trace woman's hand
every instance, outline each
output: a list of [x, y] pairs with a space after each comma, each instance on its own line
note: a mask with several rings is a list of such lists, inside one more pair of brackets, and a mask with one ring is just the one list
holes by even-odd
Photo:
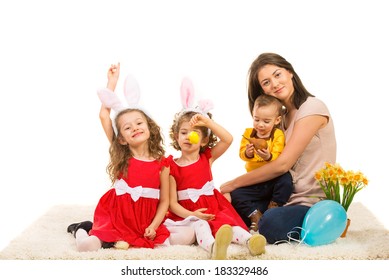
[[220, 186], [220, 191], [223, 195], [227, 193], [231, 193], [231, 192], [236, 189], [233, 186], [233, 180], [229, 180], [231, 181], [228, 181], [224, 183]]
[[231, 194], [229, 193], [224, 193], [223, 195], [231, 204], [232, 199], [231, 198]]

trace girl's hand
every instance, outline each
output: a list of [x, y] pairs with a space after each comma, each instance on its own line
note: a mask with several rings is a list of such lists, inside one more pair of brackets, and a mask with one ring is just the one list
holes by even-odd
[[271, 159], [271, 154], [268, 149], [257, 149], [259, 150], [255, 150], [256, 154], [262, 158], [263, 160], [267, 161]]
[[156, 233], [155, 229], [151, 228], [152, 227], [147, 227], [145, 230], [144, 237], [150, 239], [150, 240], [154, 240], [155, 236], [156, 238]]
[[119, 78], [120, 70], [120, 63], [117, 64], [111, 64], [110, 68], [108, 69], [107, 76], [108, 80], [108, 84], [115, 85], [115, 87]]
[[203, 126], [207, 127], [207, 123], [208, 125], [209, 121], [211, 121], [210, 119], [206, 117], [201, 114], [196, 114], [191, 118], [190, 122], [189, 122], [192, 127], [199, 126]]
[[203, 220], [204, 220], [208, 221], [213, 220], [215, 219], [215, 215], [213, 214], [207, 214], [202, 212], [204, 212], [208, 209], [206, 208], [200, 208], [193, 212], [193, 215]]

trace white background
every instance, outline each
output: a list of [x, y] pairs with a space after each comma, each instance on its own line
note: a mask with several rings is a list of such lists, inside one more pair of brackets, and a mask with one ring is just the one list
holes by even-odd
[[214, 165], [214, 178], [219, 184], [245, 172], [238, 155], [240, 136], [245, 127], [251, 126], [251, 119], [247, 108], [246, 77], [251, 62], [262, 52], [277, 52], [291, 62], [307, 89], [327, 104], [335, 122], [338, 145], [338, 162], [346, 169], [361, 170], [370, 180], [369, 186], [356, 195], [356, 201], [361, 201], [388, 229], [389, 225], [387, 200], [389, 187], [385, 175], [388, 157], [387, 144], [387, 110], [389, 50], [387, 36], [388, 16], [383, 1], [225, 1], [72, 1], [16, 1], [1, 1], [0, 8], [0, 27], [1, 33], [0, 56], [1, 103], [0, 172], [0, 250], [51, 207], [60, 204], [94, 204], [110, 185], [105, 169], [108, 162], [108, 143], [101, 129], [98, 116], [100, 105], [95, 89], [106, 86], [106, 72], [111, 63], [121, 62], [122, 70], [117, 92], [122, 94], [122, 83], [126, 74], [132, 73], [137, 77], [142, 93], [142, 103], [162, 127], [167, 145], [171, 142], [167, 134], [174, 113], [180, 109], [179, 86], [183, 76], [192, 77], [198, 98], [210, 98], [215, 104], [214, 119], [228, 129], [236, 137], [233, 145]]

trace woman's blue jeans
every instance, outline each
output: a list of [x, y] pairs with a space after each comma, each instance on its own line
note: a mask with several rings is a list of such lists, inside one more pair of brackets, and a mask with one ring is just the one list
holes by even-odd
[[273, 244], [278, 241], [289, 241], [288, 232], [292, 238], [297, 239], [301, 239], [301, 229], [306, 213], [311, 208], [307, 206], [297, 205], [292, 205], [290, 206], [286, 206], [268, 209], [263, 215], [258, 224], [259, 229], [259, 233], [263, 235], [266, 239], [269, 244]]

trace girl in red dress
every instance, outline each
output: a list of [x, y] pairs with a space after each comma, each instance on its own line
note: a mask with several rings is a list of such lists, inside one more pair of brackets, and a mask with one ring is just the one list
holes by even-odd
[[[126, 249], [130, 247], [141, 247], [152, 248], [158, 244], [169, 244], [170, 231], [162, 224], [165, 218], [168, 209], [169, 189], [169, 168], [164, 154], [163, 141], [160, 128], [147, 114], [135, 106], [139, 97], [139, 89], [134, 79], [127, 78], [125, 84], [125, 93], [127, 101], [132, 108], [124, 108], [114, 92], [119, 74], [120, 64], [112, 65], [108, 73], [108, 83], [107, 88], [99, 91], [99, 96], [103, 104], [100, 111], [100, 117], [103, 128], [111, 144], [110, 149], [110, 162], [107, 169], [114, 187], [106, 192], [99, 201], [95, 209], [93, 222], [87, 221], [71, 224], [66, 231], [74, 234], [78, 251], [94, 251], [103, 248], [115, 247], [121, 249]], [[185, 228], [181, 231], [172, 234], [181, 238], [175, 238], [172, 243], [187, 244], [193, 243], [190, 239], [194, 236], [193, 229]], [[110, 111], [111, 107], [117, 113], [113, 125], [110, 118]]]
[[[115, 121], [118, 132], [110, 147], [110, 163], [107, 169], [113, 182], [113, 187], [102, 196], [95, 209], [93, 225], [88, 234], [86, 230], [82, 231], [75, 229], [76, 244], [79, 251], [93, 251], [110, 244], [116, 243], [128, 248], [128, 246], [153, 248], [157, 244], [163, 244], [170, 234], [162, 223], [168, 208], [169, 184], [168, 177], [169, 171], [161, 144], [162, 140], [159, 128], [155, 122], [139, 109], [125, 109], [118, 114]], [[73, 226], [80, 228], [79, 224]]]
[[164, 224], [168, 226], [189, 225], [194, 229], [197, 242], [201, 247], [208, 251], [212, 259], [226, 259], [228, 246], [232, 242], [247, 245], [251, 255], [258, 255], [264, 253], [266, 241], [262, 235], [257, 234], [251, 235], [243, 221], [230, 203], [214, 186], [211, 168], [212, 163], [226, 151], [232, 142], [232, 135], [221, 126], [212, 120], [209, 111], [212, 106], [210, 103], [204, 103], [200, 107], [192, 108], [193, 94], [193, 86], [189, 80], [184, 80], [181, 89], [181, 97], [184, 108], [181, 112], [177, 114], [170, 131], [170, 136], [173, 141], [172, 145], [176, 150], [180, 150], [182, 155], [178, 158], [168, 157], [170, 165], [170, 210], [167, 219]]

